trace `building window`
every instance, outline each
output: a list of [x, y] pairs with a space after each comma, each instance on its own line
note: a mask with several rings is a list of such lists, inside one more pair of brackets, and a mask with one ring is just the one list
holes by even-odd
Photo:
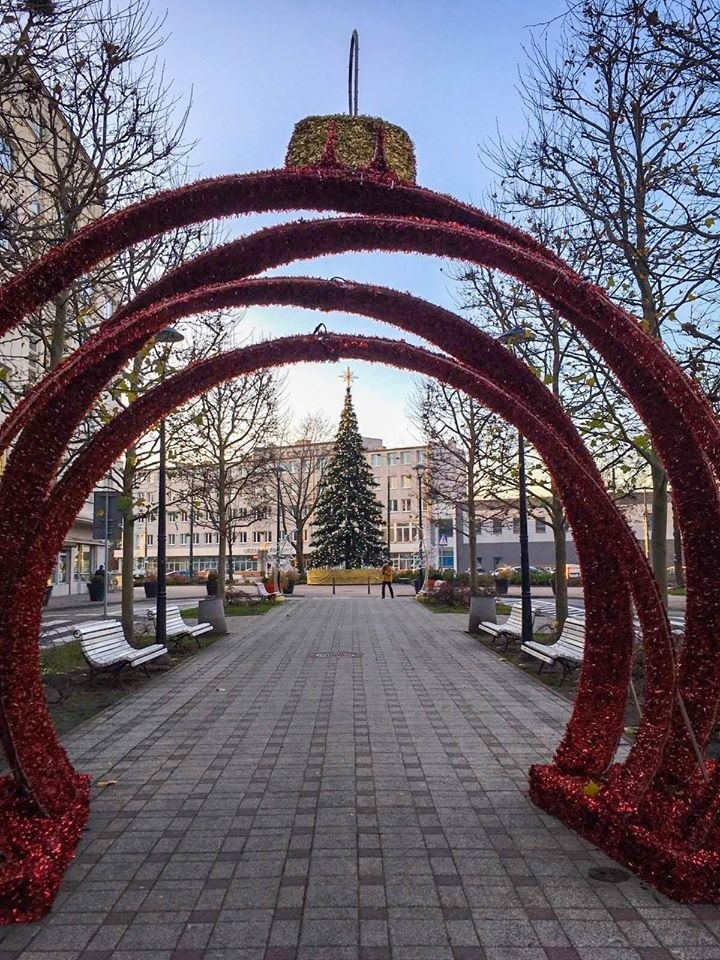
[[520, 531], [520, 521], [519, 517], [515, 517], [514, 519], [513, 517], [513, 533], [519, 535]]
[[400, 508], [402, 512], [410, 512], [412, 508], [412, 499], [402, 499], [401, 502], [401, 508]]
[[147, 546], [153, 546], [154, 544], [154, 535], [147, 534], [146, 538], [146, 542]]
[[206, 532], [204, 535], [204, 543], [207, 544], [211, 544], [213, 541], [213, 534], [211, 533]]
[[418, 539], [418, 527], [414, 524], [396, 524], [394, 528], [394, 534], [393, 541], [399, 543], [411, 542]]
[[178, 518], [178, 513], [176, 512], [169, 512], [168, 515], [168, 521], [171, 522], [177, 522]]
[[190, 535], [186, 533], [184, 533], [180, 535], [180, 541], [181, 545], [188, 545], [190, 542]]
[[390, 488], [395, 490], [398, 486], [398, 477], [396, 476], [392, 476], [389, 478], [390, 484]]
[[492, 522], [492, 534], [497, 535], [502, 534], [503, 530], [503, 524], [502, 519], [498, 518], [494, 518]]
[[388, 461], [389, 465], [396, 465], [400, 463], [400, 453], [390, 453], [386, 456], [388, 456]]
[[181, 511], [180, 514], [180, 518], [182, 522], [187, 523], [189, 518], [188, 515], [187, 511]]
[[412, 487], [413, 483], [413, 479], [411, 475], [402, 475], [402, 488], [408, 488]]
[[383, 461], [384, 459], [382, 454], [372, 454], [370, 460], [371, 458], [371, 466], [378, 467], [383, 465]]
[[535, 520], [535, 531], [538, 533], [544, 533], [546, 529], [545, 521], [541, 520]]
[[412, 464], [412, 452], [408, 451], [402, 452], [402, 464]]
[[237, 542], [240, 543], [247, 543], [247, 533], [246, 531], [242, 531], [237, 534]]
[[198, 533], [194, 533], [193, 536], [193, 544], [195, 545], [199, 545], [200, 543], [200, 534]]
[[168, 544], [168, 545], [173, 546], [176, 544], [176, 535], [174, 534], [169, 534], [167, 538]]
[[391, 499], [390, 498], [389, 505], [391, 512], [397, 512], [398, 510], [398, 500], [396, 499]]

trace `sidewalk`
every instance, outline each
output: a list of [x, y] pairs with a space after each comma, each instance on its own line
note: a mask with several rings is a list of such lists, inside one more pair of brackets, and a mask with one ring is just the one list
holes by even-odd
[[613, 863], [527, 799], [527, 766], [549, 760], [569, 715], [569, 703], [463, 634], [464, 616], [432, 614], [410, 600], [349, 599], [335, 603], [293, 601], [262, 617], [237, 620], [236, 632], [81, 727], [65, 741], [76, 767], [111, 785], [93, 788], [91, 821], [51, 914], [40, 923], [0, 930], [1, 960], [543, 960], [717, 960], [720, 956], [720, 908], [675, 905], [631, 876], [617, 885], [590, 879], [589, 868]]

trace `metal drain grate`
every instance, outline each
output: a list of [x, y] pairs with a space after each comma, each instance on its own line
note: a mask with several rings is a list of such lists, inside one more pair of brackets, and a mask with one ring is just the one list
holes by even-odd
[[358, 658], [362, 656], [362, 654], [352, 651], [324, 651], [315, 654], [315, 658], [320, 659]]

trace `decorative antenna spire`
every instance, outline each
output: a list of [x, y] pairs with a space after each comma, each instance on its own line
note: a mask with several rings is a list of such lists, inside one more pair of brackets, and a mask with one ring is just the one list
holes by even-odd
[[358, 96], [359, 74], [359, 38], [357, 29], [354, 29], [351, 37], [348, 73], [348, 96], [349, 116], [358, 116]]

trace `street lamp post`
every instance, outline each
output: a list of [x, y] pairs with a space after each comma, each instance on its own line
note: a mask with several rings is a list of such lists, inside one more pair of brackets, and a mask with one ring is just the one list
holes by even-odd
[[422, 585], [424, 588], [425, 580], [425, 562], [424, 539], [423, 523], [422, 502], [422, 480], [426, 469], [424, 463], [418, 463], [414, 468], [417, 474], [418, 480], [419, 527], [419, 553], [422, 581]]
[[281, 464], [277, 464], [275, 468], [276, 478], [276, 562], [274, 570], [273, 580], [274, 592], [279, 593], [280, 589], [279, 573], [280, 551], [281, 517], [281, 476], [286, 470]]
[[[157, 586], [156, 609], [156, 643], [165, 644], [167, 639], [166, 620], [167, 596], [166, 571], [166, 444], [165, 418], [160, 422], [159, 433], [160, 442], [159, 457], [157, 547]], [[168, 343], [167, 351], [168, 355], [172, 344], [183, 340], [184, 336], [174, 328], [168, 327], [156, 334], [155, 338], [156, 342]]]
[[390, 483], [390, 455], [388, 452], [387, 459], [388, 471], [386, 493], [386, 515], [387, 537], [388, 559], [391, 555], [391, 509], [390, 494], [391, 490]]
[[[533, 620], [530, 575], [528, 525], [528, 514], [524, 439], [522, 432], [518, 429], [518, 461], [519, 531], [519, 538], [521, 569], [521, 604], [522, 626], [522, 644], [529, 642], [533, 640], [532, 624]], [[523, 327], [517, 327], [498, 337], [498, 341], [510, 347], [519, 341], [533, 339], [533, 331]]]

